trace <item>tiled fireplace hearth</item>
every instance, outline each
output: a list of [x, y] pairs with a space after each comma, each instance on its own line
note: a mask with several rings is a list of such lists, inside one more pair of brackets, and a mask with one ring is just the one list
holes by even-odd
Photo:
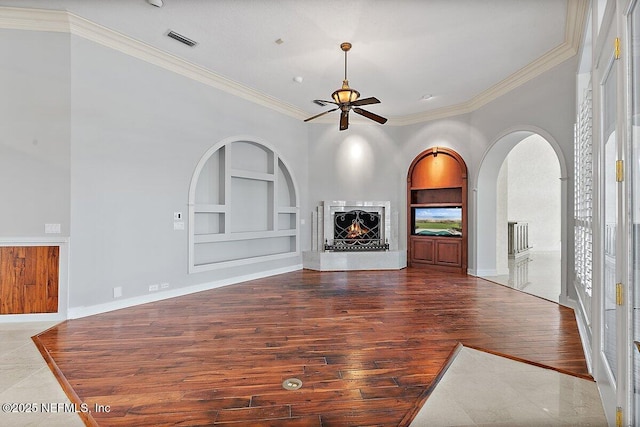
[[398, 250], [398, 212], [392, 212], [388, 201], [323, 201], [312, 214], [312, 251], [302, 253], [304, 268], [323, 271], [400, 269], [406, 267], [406, 252]]

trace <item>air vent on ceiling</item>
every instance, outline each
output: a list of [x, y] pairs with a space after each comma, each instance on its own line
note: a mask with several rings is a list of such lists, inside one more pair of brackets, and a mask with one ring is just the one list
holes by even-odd
[[172, 30], [170, 30], [167, 35], [167, 36], [176, 40], [188, 46], [192, 47], [198, 44], [197, 42], [190, 39]]

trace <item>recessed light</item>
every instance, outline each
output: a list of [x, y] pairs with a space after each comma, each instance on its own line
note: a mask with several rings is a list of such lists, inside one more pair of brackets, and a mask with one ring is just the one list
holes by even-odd
[[421, 100], [428, 100], [433, 98], [433, 95], [431, 94], [427, 94], [423, 95], [420, 99]]
[[302, 386], [302, 382], [300, 379], [294, 378], [290, 378], [283, 381], [282, 386], [284, 389], [289, 390], [297, 390], [301, 388]]
[[292, 79], [297, 83], [302, 83], [303, 81], [303, 77], [301, 76], [296, 76]]

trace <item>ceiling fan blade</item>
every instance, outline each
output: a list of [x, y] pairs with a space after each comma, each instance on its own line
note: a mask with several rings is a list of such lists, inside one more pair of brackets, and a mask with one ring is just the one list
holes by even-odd
[[332, 109], [321, 113], [311, 117], [304, 120], [304, 122], [307, 122], [317, 118], [334, 111], [338, 110], [338, 108], [337, 107]]
[[341, 114], [340, 123], [340, 131], [345, 130], [348, 128], [349, 122], [348, 116], [349, 112], [349, 110], [343, 110]]
[[317, 99], [312, 101], [314, 102], [314, 103], [321, 106], [325, 106], [328, 104], [333, 104], [337, 105], [336, 103], [332, 101], [322, 100]]
[[373, 97], [368, 97], [370, 98], [365, 98], [357, 100], [351, 103], [352, 106], [357, 106], [375, 104], [380, 103], [380, 102], [377, 98]]
[[363, 109], [357, 107], [352, 110], [356, 113], [382, 124], [386, 123], [387, 119], [383, 117]]

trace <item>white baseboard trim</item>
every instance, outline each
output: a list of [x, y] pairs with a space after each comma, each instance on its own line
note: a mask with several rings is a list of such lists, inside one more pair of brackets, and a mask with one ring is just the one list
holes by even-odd
[[68, 309], [68, 319], [75, 319], [103, 313], [144, 304], [187, 295], [194, 293], [222, 287], [247, 281], [254, 280], [295, 271], [303, 269], [302, 263], [292, 266], [275, 269], [247, 275], [230, 278], [213, 282], [209, 282], [178, 289], [155, 293], [151, 295], [144, 295], [127, 299], [90, 306], [72, 307]]
[[581, 311], [581, 307], [579, 301], [567, 297], [566, 300], [567, 305], [568, 305], [574, 309], [574, 312], [583, 350], [587, 364], [588, 372], [593, 373], [592, 355], [590, 338], [591, 336], [588, 332], [588, 325], [585, 324], [586, 319]]
[[497, 276], [498, 274], [497, 270], [495, 269], [479, 269], [481, 270], [476, 270], [476, 274], [475, 275], [479, 277], [488, 276]]
[[0, 324], [9, 323], [46, 322], [62, 322], [66, 320], [66, 316], [62, 313], [34, 313], [30, 314], [12, 314], [0, 315]]

